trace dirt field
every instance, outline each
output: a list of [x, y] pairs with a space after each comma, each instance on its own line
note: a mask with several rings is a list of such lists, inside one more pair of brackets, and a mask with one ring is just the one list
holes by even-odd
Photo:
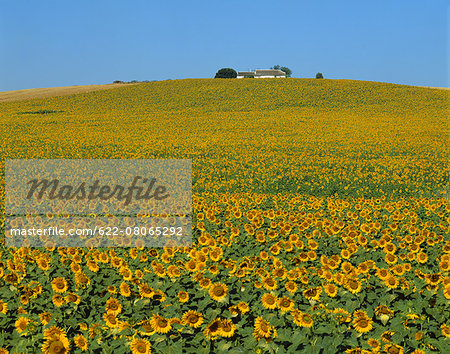
[[28, 99], [49, 97], [56, 96], [61, 96], [100, 90], [110, 89], [127, 85], [134, 85], [132, 84], [106, 84], [102, 85], [92, 85], [57, 87], [47, 88], [25, 89], [21, 90], [0, 92], [0, 102], [15, 101]]
[[449, 90], [450, 90], [450, 88], [448, 87], [433, 87], [423, 86], [419, 86], [422, 87], [430, 88], [434, 89]]

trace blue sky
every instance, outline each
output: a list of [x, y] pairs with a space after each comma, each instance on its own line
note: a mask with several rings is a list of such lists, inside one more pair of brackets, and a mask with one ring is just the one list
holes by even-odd
[[448, 18], [450, 13], [448, 2], [439, 0], [323, 1], [215, 1], [169, 1], [120, 1], [108, 0], [46, 1], [0, 0], [0, 91], [45, 87], [109, 83], [115, 80], [156, 80], [194, 78], [212, 78], [221, 67], [231, 67], [236, 70], [263, 69], [277, 64], [291, 68], [294, 77], [311, 78], [321, 71], [326, 78], [364, 80], [428, 86], [449, 86], [449, 33]]

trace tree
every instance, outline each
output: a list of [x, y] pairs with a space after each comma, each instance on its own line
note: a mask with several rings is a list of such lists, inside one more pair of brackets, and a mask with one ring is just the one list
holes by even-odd
[[286, 75], [286, 77], [291, 77], [292, 73], [292, 70], [287, 67], [282, 67], [279, 65], [275, 65], [269, 69], [275, 70], [279, 70], [283, 71]]
[[230, 68], [222, 68], [216, 73], [215, 78], [235, 78], [237, 77], [237, 73], [234, 69]]
[[316, 74], [316, 79], [323, 79], [323, 74], [319, 72]]
[[286, 73], [286, 77], [291, 77], [292, 74], [292, 70], [287, 67], [284, 67], [284, 66], [280, 68], [280, 70]]

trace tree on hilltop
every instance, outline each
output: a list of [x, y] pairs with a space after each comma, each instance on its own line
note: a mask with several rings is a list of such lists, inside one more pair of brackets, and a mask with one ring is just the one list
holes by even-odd
[[216, 73], [215, 78], [235, 78], [237, 77], [237, 73], [234, 69], [230, 68], [222, 68]]

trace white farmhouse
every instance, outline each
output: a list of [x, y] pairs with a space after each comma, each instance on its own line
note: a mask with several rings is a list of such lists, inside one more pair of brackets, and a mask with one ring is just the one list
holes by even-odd
[[268, 69], [258, 69], [254, 71], [237, 72], [237, 78], [244, 78], [248, 77], [261, 78], [286, 78], [286, 73], [280, 70]]

